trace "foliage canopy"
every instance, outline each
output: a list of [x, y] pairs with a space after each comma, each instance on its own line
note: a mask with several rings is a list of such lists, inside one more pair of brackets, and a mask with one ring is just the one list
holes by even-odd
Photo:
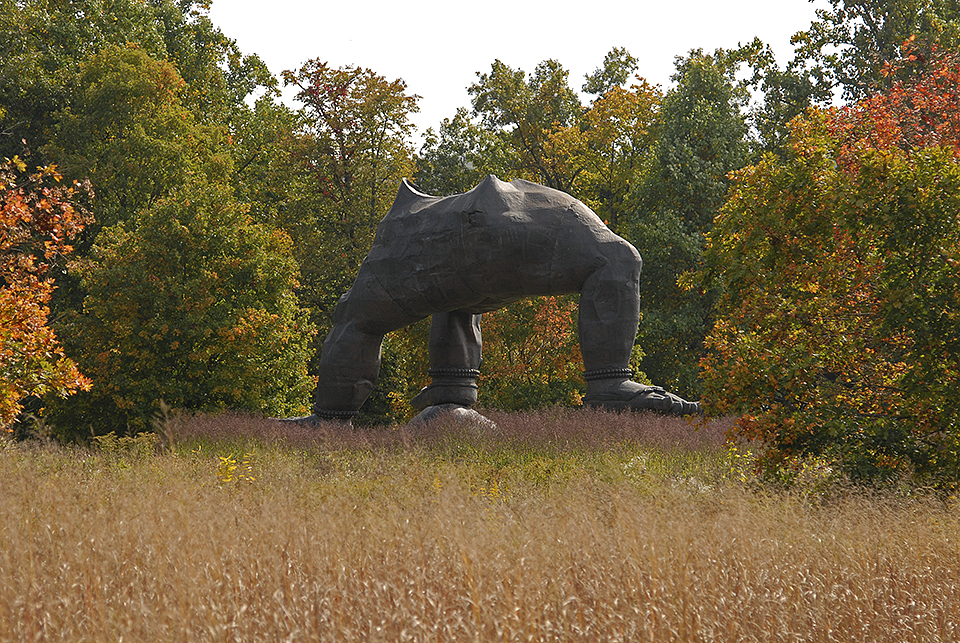
[[72, 315], [67, 327], [79, 330], [66, 342], [95, 383], [94, 389], [56, 407], [55, 416], [63, 427], [72, 427], [81, 434], [64, 429], [64, 437], [81, 437], [91, 426], [136, 431], [149, 429], [159, 401], [184, 410], [250, 409], [276, 414], [304, 414], [314, 381], [307, 376], [308, 348], [313, 329], [294, 297], [296, 268], [288, 235], [256, 225], [224, 186], [195, 181], [139, 213], [134, 220], [107, 228], [100, 234], [89, 259], [78, 269], [86, 294], [83, 313]]
[[887, 478], [907, 473], [954, 485], [960, 476], [960, 314], [960, 151], [957, 92], [960, 88], [960, 67], [955, 56], [945, 56], [925, 75], [908, 82], [898, 81], [887, 91], [842, 109], [812, 112], [792, 125], [791, 153], [783, 159], [771, 156], [737, 174], [731, 196], [709, 236], [706, 274], [721, 286], [717, 323], [707, 340], [711, 353], [703, 362], [708, 402], [713, 413], [743, 412], [739, 432], [765, 442], [770, 471], [808, 455], [829, 457], [850, 477], [861, 479]]

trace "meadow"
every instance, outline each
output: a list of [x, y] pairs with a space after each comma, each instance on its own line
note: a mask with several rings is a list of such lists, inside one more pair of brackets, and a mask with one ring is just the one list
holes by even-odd
[[725, 442], [730, 420], [695, 426], [679, 418], [557, 409], [513, 414], [487, 412], [497, 426], [483, 430], [440, 422], [426, 427], [302, 429], [247, 415], [172, 417], [158, 425], [160, 437], [102, 438], [90, 447], [65, 447], [39, 441], [0, 445], [0, 641], [687, 641], [960, 641], [960, 507], [955, 500], [911, 489], [871, 491], [843, 487], [827, 469], [812, 467], [789, 490], [759, 483], [753, 473], [749, 447]]

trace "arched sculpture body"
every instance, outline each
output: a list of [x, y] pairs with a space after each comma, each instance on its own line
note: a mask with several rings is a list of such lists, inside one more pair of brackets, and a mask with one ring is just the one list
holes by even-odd
[[676, 414], [698, 413], [700, 407], [659, 389], [630, 381], [629, 361], [638, 326], [641, 258], [633, 246], [609, 230], [590, 209], [568, 194], [520, 179], [505, 183], [490, 175], [473, 190], [444, 198], [421, 194], [404, 180], [392, 208], [379, 225], [372, 249], [361, 266], [355, 282], [336, 307], [333, 328], [324, 342], [312, 419], [348, 419], [357, 412], [374, 387], [379, 371], [383, 335], [431, 315], [430, 354], [432, 383], [412, 401], [417, 408], [448, 404], [466, 407], [476, 402], [481, 353], [480, 314], [529, 296], [580, 293], [579, 334], [588, 388], [585, 403], [615, 408], [653, 409]]

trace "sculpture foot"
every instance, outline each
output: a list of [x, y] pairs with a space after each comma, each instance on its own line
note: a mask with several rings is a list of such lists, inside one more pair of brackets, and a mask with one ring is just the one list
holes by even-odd
[[432, 383], [420, 391], [410, 402], [411, 406], [418, 411], [422, 411], [431, 407], [442, 405], [455, 405], [461, 407], [468, 407], [474, 405], [478, 398], [478, 390], [476, 384], [467, 385], [459, 384], [452, 385]]
[[423, 410], [409, 422], [408, 426], [415, 428], [440, 420], [451, 421], [457, 424], [479, 429], [489, 430], [498, 428], [495, 423], [478, 412], [463, 405], [446, 403], [442, 404], [429, 406]]
[[583, 399], [584, 404], [611, 410], [650, 410], [670, 415], [680, 416], [702, 414], [700, 402], [690, 402], [660, 387], [643, 385], [629, 380], [622, 380], [607, 382], [602, 381], [588, 382], [587, 394]]

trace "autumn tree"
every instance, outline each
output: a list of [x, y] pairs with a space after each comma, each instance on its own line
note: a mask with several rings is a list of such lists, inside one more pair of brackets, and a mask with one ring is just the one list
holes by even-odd
[[578, 307], [575, 298], [563, 297], [543, 297], [517, 302], [508, 307], [483, 315], [484, 361], [479, 384], [481, 401], [485, 405], [506, 410], [518, 410], [559, 404], [571, 406], [581, 404], [582, 358], [580, 354], [576, 320]]
[[842, 90], [845, 100], [862, 100], [877, 91], [890, 88], [895, 80], [905, 80], [911, 72], [906, 66], [891, 75], [888, 63], [900, 57], [901, 45], [913, 36], [913, 46], [919, 54], [926, 55], [934, 44], [940, 42], [949, 49], [960, 45], [960, 5], [954, 0], [830, 0], [831, 9], [818, 9], [817, 17], [807, 30], [794, 36], [799, 56], [808, 58], [825, 71]]
[[[251, 107], [244, 100], [257, 87], [275, 88], [276, 83], [257, 56], [246, 56], [209, 21], [207, 2], [160, 0], [148, 3], [124, 0], [108, 3], [80, 0], [58, 3], [26, 1], [0, 4], [0, 112], [0, 147], [27, 134], [46, 159], [55, 160], [67, 178], [90, 178], [100, 197], [90, 205], [99, 217], [75, 243], [81, 270], [64, 273], [60, 264], [53, 306], [57, 331], [65, 340], [66, 353], [89, 368], [94, 388], [77, 399], [77, 405], [56, 405], [63, 430], [84, 433], [119, 422], [118, 430], [145, 426], [158, 396], [174, 406], [215, 408], [230, 405], [279, 413], [302, 409], [304, 375], [294, 368], [292, 353], [306, 364], [310, 357], [298, 341], [278, 343], [275, 363], [256, 352], [269, 350], [249, 337], [225, 345], [227, 352], [248, 351], [236, 374], [246, 390], [239, 396], [213, 377], [193, 377], [194, 390], [176, 383], [183, 372], [171, 373], [189, 341], [175, 339], [180, 352], [170, 350], [168, 330], [145, 332], [113, 352], [104, 350], [121, 322], [95, 322], [118, 313], [107, 296], [86, 288], [116, 287], [116, 300], [144, 310], [172, 310], [166, 292], [112, 275], [110, 262], [124, 256], [106, 251], [118, 244], [130, 251], [137, 237], [183, 231], [176, 225], [164, 227], [148, 214], [162, 211], [168, 218], [175, 203], [183, 210], [216, 194], [225, 210], [208, 212], [200, 237], [235, 234], [216, 226], [233, 226], [262, 245], [276, 274], [271, 279], [296, 284], [297, 269], [284, 242], [271, 229], [281, 223], [290, 203], [278, 177], [287, 170], [296, 117], [266, 95]], [[263, 329], [259, 336], [283, 336], [282, 325], [297, 326], [308, 338], [310, 325], [289, 310], [296, 302], [252, 309], [269, 311], [268, 318], [235, 321]], [[272, 367], [289, 391], [287, 397], [256, 379]], [[236, 197], [251, 201], [250, 216], [236, 217], [228, 213], [248, 210]], [[227, 280], [237, 266], [232, 263], [214, 271]], [[189, 298], [197, 293], [181, 292], [185, 306], [205, 307]], [[214, 259], [201, 253], [193, 262], [215, 264]], [[272, 179], [268, 186], [252, 188], [264, 176]], [[289, 173], [287, 183], [298, 185], [297, 173]], [[209, 325], [222, 329], [227, 322], [208, 320]], [[99, 256], [83, 262], [94, 247]], [[141, 368], [145, 364], [157, 364], [157, 371]], [[152, 322], [132, 316], [149, 329]], [[100, 240], [101, 228], [111, 231]], [[188, 336], [195, 328], [179, 329]]]
[[49, 269], [52, 263], [60, 261], [72, 251], [71, 241], [91, 219], [88, 213], [74, 205], [73, 199], [84, 186], [64, 184], [54, 168], [45, 168], [28, 175], [23, 161], [15, 157], [0, 164], [0, 430], [8, 430], [21, 412], [23, 400], [28, 397], [66, 396], [89, 387], [91, 382], [79, 372], [73, 361], [67, 358], [54, 331], [49, 324], [49, 302], [55, 285]]
[[787, 475], [807, 457], [821, 457], [849, 478], [876, 481], [912, 474], [919, 481], [954, 487], [960, 479], [960, 404], [955, 393], [960, 381], [960, 119], [956, 98], [960, 89], [960, 67], [955, 56], [944, 57], [912, 82], [895, 82], [889, 90], [843, 109], [812, 113], [794, 123], [789, 157], [770, 156], [738, 173], [730, 200], [709, 236], [705, 272], [722, 286], [717, 323], [707, 339], [711, 351], [703, 363], [708, 406], [712, 413], [743, 412], [739, 433], [762, 442], [766, 472]]
[[[409, 94], [403, 79], [389, 80], [369, 69], [349, 66], [336, 69], [319, 60], [309, 60], [298, 70], [284, 72], [284, 83], [297, 89], [296, 99], [302, 106], [294, 136], [290, 141], [290, 158], [296, 166], [291, 173], [286, 202], [276, 222], [294, 238], [294, 249], [301, 268], [303, 284], [299, 292], [320, 331], [321, 342], [330, 327], [333, 311], [340, 296], [351, 286], [359, 267], [371, 247], [378, 223], [391, 207], [401, 180], [414, 174], [410, 115], [417, 111], [418, 96]], [[390, 420], [390, 407], [386, 386], [380, 387], [368, 402], [359, 421]], [[384, 358], [384, 383], [389, 383], [393, 359], [388, 343]]]
[[274, 415], [302, 414], [308, 410], [314, 381], [306, 373], [313, 327], [295, 296], [297, 270], [288, 235], [255, 224], [225, 186], [198, 178], [140, 211], [134, 219], [104, 229], [79, 271], [86, 294], [82, 313], [72, 315], [64, 325], [71, 332], [67, 344], [93, 382], [93, 389], [55, 408], [54, 421], [61, 436], [73, 438], [112, 430], [134, 432], [148, 429], [160, 400], [175, 408], [190, 410], [250, 409]]
[[[738, 77], [738, 85], [752, 93], [755, 98], [748, 114], [757, 158], [762, 152], [789, 153], [789, 122], [812, 107], [828, 107], [841, 97], [849, 101], [857, 101], [922, 71], [927, 62], [936, 59], [935, 50], [950, 51], [960, 46], [960, 6], [953, 0], [830, 0], [830, 9], [817, 9], [815, 20], [805, 29], [797, 32], [792, 39], [795, 49], [792, 59], [784, 67], [778, 64], [770, 47], [758, 39], [722, 53], [730, 65], [744, 66]], [[901, 47], [905, 41], [909, 43], [909, 51], [901, 57]], [[891, 68], [890, 63], [897, 60], [910, 62]]]

